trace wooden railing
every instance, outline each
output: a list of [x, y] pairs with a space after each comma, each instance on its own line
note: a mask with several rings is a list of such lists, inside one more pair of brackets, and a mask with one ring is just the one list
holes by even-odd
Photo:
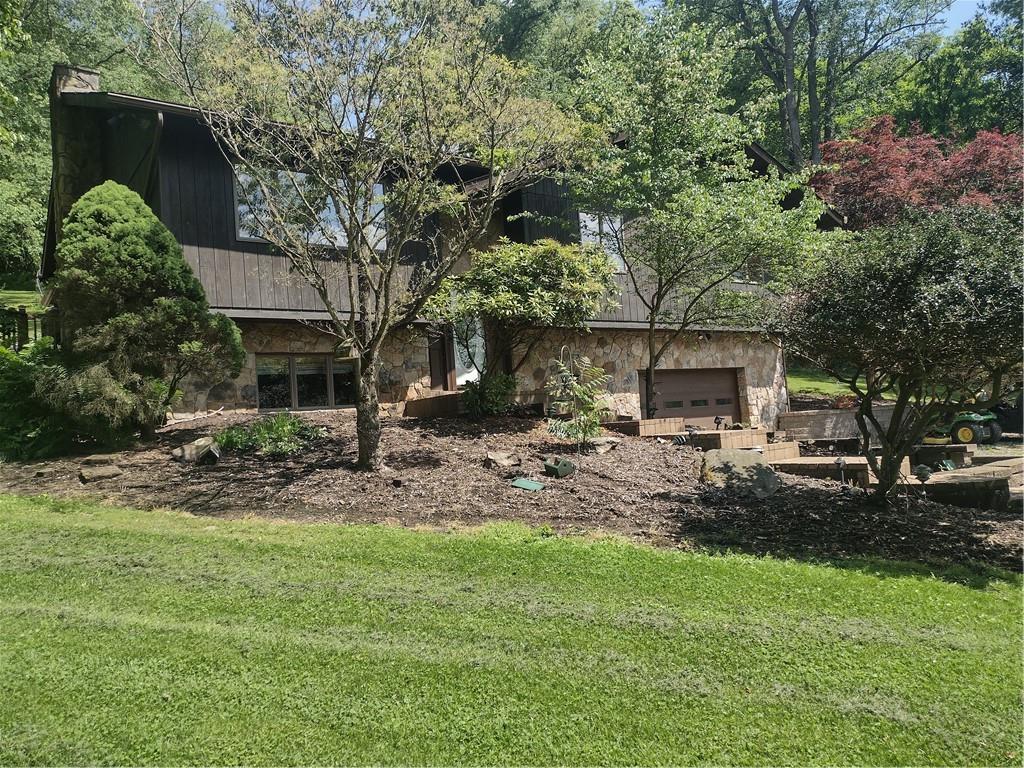
[[46, 335], [53, 335], [52, 327], [54, 318], [51, 313], [29, 314], [25, 305], [14, 308], [6, 307], [0, 308], [0, 346], [18, 350]]

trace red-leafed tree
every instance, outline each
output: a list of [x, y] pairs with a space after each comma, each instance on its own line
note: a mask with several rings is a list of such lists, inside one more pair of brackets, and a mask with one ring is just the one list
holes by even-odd
[[1022, 204], [1022, 140], [1020, 134], [1003, 134], [997, 131], [981, 131], [967, 144], [957, 147], [952, 142], [915, 130], [907, 135], [898, 134], [894, 117], [886, 115], [873, 120], [847, 140], [829, 142], [823, 145], [823, 162], [832, 167], [815, 175], [811, 182], [819, 193], [847, 218], [851, 227], [859, 229], [892, 222], [909, 207], [935, 210], [950, 205], [976, 205], [984, 207], [999, 207]]

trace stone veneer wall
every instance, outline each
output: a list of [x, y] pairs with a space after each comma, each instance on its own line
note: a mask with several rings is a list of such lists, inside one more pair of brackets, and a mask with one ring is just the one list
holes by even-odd
[[[788, 405], [782, 347], [757, 334], [734, 332], [711, 332], [703, 334], [685, 334], [667, 351], [658, 369], [737, 368], [741, 418], [750, 425], [774, 428], [779, 414]], [[617, 413], [640, 418], [639, 371], [645, 366], [647, 343], [646, 332], [638, 330], [607, 330], [595, 329], [589, 332], [553, 332], [534, 349], [518, 373], [520, 399], [529, 402], [547, 401], [545, 382], [553, 372], [553, 362], [565, 345], [572, 353], [586, 355], [596, 364], [601, 366], [613, 377], [609, 386], [613, 401], [612, 407]]]
[[[226, 410], [252, 410], [257, 408], [256, 354], [313, 353], [331, 354], [335, 345], [335, 338], [316, 331], [298, 322], [272, 322], [238, 320], [247, 357], [239, 377], [211, 386], [193, 380], [185, 384], [183, 400], [175, 409], [174, 417], [214, 411], [222, 407]], [[431, 389], [427, 340], [424, 334], [415, 330], [403, 331], [382, 350], [383, 365], [379, 381], [379, 392], [383, 414], [400, 415], [404, 408], [404, 401], [434, 394]]]

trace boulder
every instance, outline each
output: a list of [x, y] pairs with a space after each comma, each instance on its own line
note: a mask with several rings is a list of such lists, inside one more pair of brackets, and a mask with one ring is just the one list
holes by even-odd
[[488, 468], [509, 468], [519, 466], [522, 464], [521, 458], [516, 454], [509, 452], [493, 452], [489, 451], [484, 461], [484, 466]]
[[781, 481], [766, 461], [764, 456], [758, 452], [739, 449], [711, 449], [702, 454], [702, 468], [701, 475], [704, 482], [717, 487], [724, 488], [760, 499], [765, 498], [775, 493], [781, 486]]
[[622, 442], [622, 438], [614, 437], [599, 437], [592, 440], [591, 443], [594, 449], [597, 454], [604, 454], [609, 452], [617, 447]]
[[100, 466], [84, 466], [80, 468], [79, 474], [79, 478], [82, 483], [89, 483], [114, 478], [122, 474], [123, 470], [115, 465], [102, 465]]
[[184, 445], [176, 448], [171, 451], [172, 458], [183, 463], [196, 463], [209, 464], [216, 463], [220, 456], [220, 448], [212, 436], [206, 436]]

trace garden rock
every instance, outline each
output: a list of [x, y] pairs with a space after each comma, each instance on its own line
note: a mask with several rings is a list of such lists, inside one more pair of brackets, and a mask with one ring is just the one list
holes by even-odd
[[522, 465], [522, 460], [517, 454], [510, 452], [492, 452], [488, 451], [483, 465], [488, 468], [510, 468]]
[[83, 466], [79, 472], [79, 478], [82, 483], [89, 483], [114, 478], [122, 474], [122, 469], [114, 465], [104, 465], [100, 466]]
[[116, 454], [97, 454], [84, 457], [81, 461], [81, 464], [87, 466], [94, 466], [111, 465], [116, 463], [118, 458]]
[[703, 480], [710, 485], [730, 490], [759, 499], [767, 498], [776, 492], [782, 485], [781, 481], [765, 460], [764, 456], [757, 452], [738, 449], [715, 449], [704, 452], [701, 475]]
[[174, 460], [184, 463], [196, 463], [209, 464], [216, 463], [220, 456], [220, 448], [212, 436], [206, 436], [172, 450], [171, 455]]
[[622, 442], [622, 438], [612, 437], [598, 437], [591, 441], [595, 451], [598, 454], [604, 454], [614, 449]]

